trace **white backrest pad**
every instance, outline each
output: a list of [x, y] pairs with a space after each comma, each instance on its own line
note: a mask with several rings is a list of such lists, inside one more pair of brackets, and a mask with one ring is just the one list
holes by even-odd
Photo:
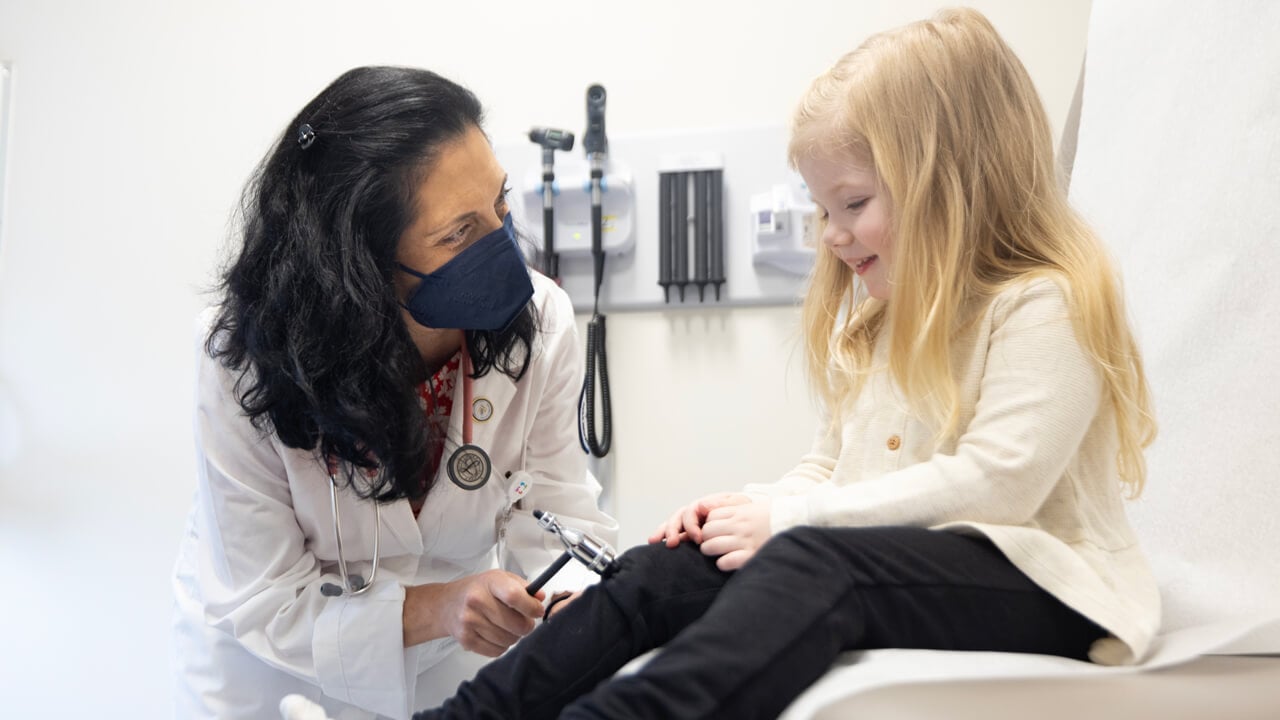
[[1160, 437], [1148, 453], [1148, 487], [1141, 501], [1130, 504], [1130, 515], [1159, 578], [1165, 605], [1166, 631], [1247, 613], [1280, 612], [1280, 41], [1280, 3], [1264, 0], [1161, 2], [1157, 0], [1095, 0], [1092, 11], [1076, 159], [1071, 180], [1071, 199], [1103, 237], [1122, 266], [1130, 315], [1144, 351], [1160, 424]]

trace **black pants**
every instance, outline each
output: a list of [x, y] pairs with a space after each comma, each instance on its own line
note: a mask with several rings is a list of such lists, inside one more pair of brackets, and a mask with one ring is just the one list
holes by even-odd
[[[691, 543], [671, 549], [659, 544], [634, 548], [620, 558], [617, 569], [468, 682], [442, 708], [417, 714], [414, 719], [650, 718], [663, 720], [705, 718], [773, 718], [829, 668], [840, 651], [889, 647], [1041, 653], [1081, 659], [1104, 631], [1033, 584], [986, 540], [914, 528], [802, 528], [776, 535], [739, 572], [723, 573]], [[609, 680], [629, 660], [660, 645], [666, 647], [637, 673]]]

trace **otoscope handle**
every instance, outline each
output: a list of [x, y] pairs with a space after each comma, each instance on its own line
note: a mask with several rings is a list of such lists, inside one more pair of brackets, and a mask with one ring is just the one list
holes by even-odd
[[602, 284], [604, 272], [605, 256], [602, 246], [602, 208], [600, 204], [594, 202], [591, 208], [592, 240], [594, 295], [598, 302], [599, 291]]
[[554, 250], [553, 234], [554, 230], [553, 209], [548, 207], [543, 209], [544, 241], [544, 264], [543, 271], [550, 278], [559, 282], [559, 253]]

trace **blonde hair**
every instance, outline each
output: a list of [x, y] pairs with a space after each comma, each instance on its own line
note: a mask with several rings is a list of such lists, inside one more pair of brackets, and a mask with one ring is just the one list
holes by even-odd
[[1125, 316], [1118, 277], [1102, 244], [1067, 202], [1054, 157], [1051, 131], [1037, 92], [1023, 65], [983, 15], [971, 9], [941, 11], [934, 18], [873, 36], [812, 83], [795, 114], [789, 154], [793, 167], [801, 158], [838, 154], [871, 164], [887, 197], [894, 254], [891, 303], [858, 296], [852, 271], [830, 252], [819, 252], [803, 310], [810, 383], [835, 411], [855, 398], [872, 367], [872, 349], [881, 332], [887, 333], [889, 371], [914, 409], [938, 423], [940, 439], [958, 433], [959, 394], [951, 356], [952, 339], [1002, 288], [1036, 275], [1054, 277], [1066, 292], [1077, 337], [1098, 364], [1118, 428], [1118, 474], [1134, 498], [1146, 481], [1143, 449], [1153, 441], [1156, 429], [1141, 357]]

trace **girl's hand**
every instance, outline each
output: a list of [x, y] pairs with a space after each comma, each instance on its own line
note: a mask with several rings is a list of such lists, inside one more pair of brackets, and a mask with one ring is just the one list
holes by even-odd
[[488, 657], [496, 657], [534, 628], [534, 621], [543, 615], [542, 602], [546, 593], [529, 596], [525, 589], [526, 580], [503, 570], [491, 570], [451, 582], [407, 587], [403, 612], [405, 647], [441, 637], [452, 636], [466, 650]]
[[701, 529], [702, 536], [701, 551], [704, 555], [719, 557], [716, 563], [718, 568], [724, 571], [736, 570], [743, 566], [771, 536], [771, 502], [767, 500], [758, 500], [751, 502], [720, 507], [710, 511]]
[[711, 512], [717, 508], [750, 503], [751, 499], [745, 495], [734, 493], [720, 493], [707, 496], [677, 510], [666, 522], [661, 524], [647, 540], [651, 543], [665, 541], [666, 545], [673, 548], [679, 545], [683, 540], [688, 539], [695, 543], [703, 542], [703, 524]]

